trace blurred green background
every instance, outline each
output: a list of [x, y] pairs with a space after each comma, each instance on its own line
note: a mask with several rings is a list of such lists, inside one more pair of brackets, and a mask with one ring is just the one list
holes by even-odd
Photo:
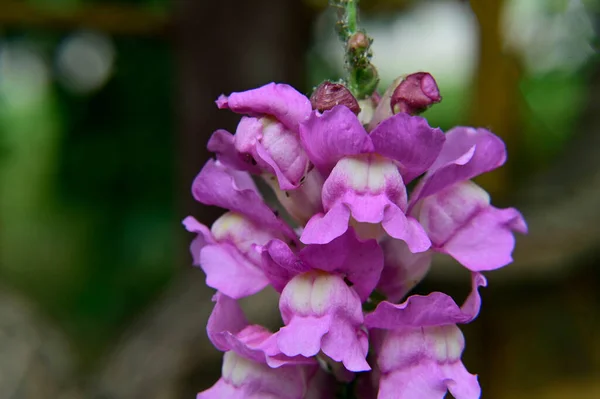
[[[212, 130], [235, 127], [236, 117], [216, 109], [213, 102], [219, 94], [248, 89], [272, 81], [287, 81], [307, 94], [324, 79], [343, 76], [342, 49], [333, 31], [334, 15], [326, 10], [326, 0], [258, 0], [251, 2], [140, 0], [0, 0], [0, 294], [0, 349], [0, 398], [184, 398], [210, 385], [218, 374], [219, 354], [208, 346], [203, 328], [210, 306], [210, 291], [202, 286], [202, 273], [192, 269], [186, 247], [191, 238], [181, 230], [180, 220], [190, 213], [209, 224], [220, 211], [194, 203], [188, 192], [192, 179], [208, 156], [204, 146]], [[374, 38], [374, 63], [379, 67], [383, 88], [398, 75], [424, 70], [437, 77], [444, 100], [425, 114], [431, 125], [445, 129], [461, 124], [489, 127], [506, 140], [510, 152], [508, 165], [480, 180], [500, 205], [517, 204], [531, 223], [531, 235], [518, 241], [514, 264], [492, 276], [481, 318], [467, 329], [466, 365], [480, 376], [485, 398], [600, 398], [600, 271], [600, 153], [600, 71], [599, 56], [600, 2], [591, 0], [442, 0], [436, 1], [362, 0], [362, 24]], [[463, 292], [464, 280], [455, 278], [455, 267], [443, 263], [421, 287]]]

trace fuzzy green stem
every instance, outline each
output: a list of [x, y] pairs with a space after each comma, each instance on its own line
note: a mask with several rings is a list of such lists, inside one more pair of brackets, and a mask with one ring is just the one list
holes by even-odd
[[356, 32], [358, 23], [357, 12], [358, 0], [349, 0], [345, 3], [347, 3], [346, 7], [347, 23], [348, 27], [351, 32]]
[[372, 55], [371, 47], [372, 39], [368, 37], [364, 31], [358, 29], [358, 4], [359, 0], [331, 0], [330, 4], [338, 9], [338, 20], [336, 26], [341, 41], [345, 43], [345, 61], [348, 74], [346, 81], [347, 86], [355, 97], [359, 99], [365, 98], [369, 96], [376, 90], [379, 79], [376, 68], [370, 62]]

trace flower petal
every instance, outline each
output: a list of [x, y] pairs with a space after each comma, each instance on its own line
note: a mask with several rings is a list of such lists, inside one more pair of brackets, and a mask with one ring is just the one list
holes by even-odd
[[458, 127], [446, 132], [446, 140], [440, 154], [416, 189], [411, 198], [411, 207], [420, 199], [434, 194], [456, 183], [471, 179], [476, 176], [494, 169], [502, 165], [506, 159], [506, 148], [502, 140], [491, 132], [483, 128]]
[[386, 296], [388, 301], [395, 303], [399, 301], [422, 280], [430, 268], [433, 252], [429, 251], [418, 253], [412, 253], [405, 242], [388, 237], [380, 242], [384, 255], [384, 267], [376, 289]]
[[291, 250], [287, 244], [275, 238], [262, 248], [262, 267], [264, 272], [268, 277], [272, 286], [280, 293], [288, 282], [296, 275], [311, 270], [311, 266], [305, 263]]
[[392, 205], [386, 207], [384, 219], [382, 225], [386, 232], [392, 237], [406, 242], [411, 252], [416, 253], [423, 252], [429, 249], [431, 245], [431, 242], [423, 228], [417, 220], [410, 216], [406, 216], [402, 210], [396, 206]]
[[193, 258], [193, 263], [196, 267], [200, 265], [200, 253], [201, 249], [207, 245], [215, 244], [216, 242], [209, 228], [203, 224], [199, 223], [194, 217], [189, 216], [184, 219], [182, 223], [183, 223], [187, 231], [197, 233], [197, 237], [193, 240], [190, 247], [190, 251]]
[[316, 364], [316, 360], [312, 358], [300, 357], [287, 357], [277, 347], [273, 334], [264, 327], [257, 325], [249, 325], [241, 308], [235, 300], [219, 292], [212, 298], [216, 303], [207, 325], [207, 330], [209, 338], [216, 348], [222, 351], [232, 351], [243, 358], [251, 360], [256, 363], [267, 364], [273, 369], [285, 365], [307, 365]]
[[300, 251], [299, 257], [305, 263], [316, 269], [345, 275], [349, 281], [353, 283], [352, 287], [358, 294], [362, 301], [366, 301], [378, 282], [383, 268], [383, 252], [375, 240], [360, 241], [353, 229], [349, 229], [345, 234], [324, 245], [309, 245]]
[[293, 131], [298, 132], [298, 124], [308, 118], [312, 111], [310, 100], [305, 96], [292, 87], [286, 84], [270, 83], [261, 87], [243, 92], [235, 92], [227, 96], [221, 96], [217, 101], [218, 107], [222, 109], [227, 108], [237, 113], [246, 114], [255, 116], [264, 115], [271, 115], [281, 122], [287, 127]]
[[326, 244], [345, 233], [348, 229], [348, 225], [350, 218], [350, 211], [345, 204], [339, 203], [331, 208], [325, 215], [321, 214], [317, 214], [310, 219], [304, 229], [299, 240], [305, 244]]
[[477, 376], [469, 373], [462, 362], [458, 362], [442, 366], [443, 371], [446, 378], [445, 382], [450, 392], [455, 399], [479, 399], [481, 394], [481, 388], [478, 382]]
[[286, 191], [282, 190], [275, 176], [263, 176], [264, 179], [274, 192], [281, 205], [285, 208], [288, 213], [299, 225], [304, 226], [313, 215], [323, 212], [321, 197], [323, 182], [323, 177], [317, 169], [314, 168], [307, 172], [306, 177], [299, 187], [293, 190]]
[[[363, 317], [361, 301], [357, 294], [340, 276], [319, 271], [314, 271], [295, 276], [286, 286], [281, 295], [279, 306], [283, 320], [286, 325], [276, 333], [279, 348], [286, 356], [295, 356], [300, 355], [308, 357], [316, 355], [321, 350], [328, 356], [337, 361], [342, 361], [350, 371], [363, 371], [368, 365], [364, 359], [368, 350], [368, 341], [365, 336], [358, 331], [362, 329]], [[326, 338], [329, 334], [334, 335], [330, 338]]]
[[440, 383], [440, 377], [437, 364], [430, 362], [426, 362], [423, 364], [401, 370], [396, 370], [388, 374], [382, 376], [379, 385], [378, 399], [442, 399], [446, 396], [447, 390], [446, 386]]
[[234, 138], [234, 146], [242, 158], [249, 159], [251, 164], [256, 163], [258, 170], [264, 172], [276, 174], [281, 188], [286, 190], [293, 189], [298, 187], [308, 168], [309, 160], [301, 145], [297, 133], [291, 131], [281, 123], [269, 117], [264, 117], [259, 119], [250, 117], [243, 117], [239, 123]]
[[268, 285], [269, 281], [261, 269], [257, 267], [245, 257], [232, 245], [228, 243], [220, 243], [218, 244], [205, 246], [200, 253], [200, 266], [206, 274], [206, 284], [211, 287], [216, 289], [233, 298], [241, 298], [252, 295], [260, 291]]
[[[341, 225], [344, 221], [349, 224], [348, 209], [353, 218], [352, 223], [359, 222], [355, 226], [366, 223], [379, 226], [383, 221], [383, 227], [391, 229], [390, 235], [399, 234], [399, 238], [408, 240], [410, 246], [416, 250], [426, 250], [429, 244], [428, 240], [418, 228], [418, 224], [407, 222], [403, 211], [406, 207], [406, 189], [397, 167], [393, 162], [376, 154], [364, 154], [356, 156], [343, 158], [336, 165], [325, 182], [322, 191], [322, 200], [326, 215], [317, 215], [310, 220], [304, 230], [301, 241], [305, 243], [315, 243], [324, 244], [344, 233], [348, 229]], [[361, 226], [358, 233], [366, 231], [365, 226]], [[413, 238], [412, 233], [418, 234]]]
[[437, 193], [422, 200], [415, 209], [415, 213], [431, 240], [434, 247], [441, 247], [457, 233], [464, 225], [468, 223], [480, 212], [490, 206], [490, 198], [488, 193], [476, 184], [470, 181], [465, 181], [448, 187]]
[[525, 222], [521, 214], [515, 208], [500, 209], [489, 206], [480, 212], [464, 226], [447, 242], [442, 246], [441, 251], [450, 255], [471, 271], [484, 271], [497, 269], [512, 262], [512, 252], [516, 243], [512, 229], [526, 234], [527, 230]]
[[301, 169], [296, 171], [297, 173], [290, 174], [288, 170], [283, 170], [273, 157], [265, 148], [261, 143], [257, 143], [256, 150], [258, 157], [264, 162], [269, 165], [271, 169], [278, 179], [279, 187], [283, 190], [292, 190], [297, 188], [300, 184], [301, 179], [305, 174], [308, 165], [306, 161]]
[[234, 135], [223, 129], [219, 129], [212, 134], [208, 142], [207, 147], [208, 150], [216, 154], [218, 161], [230, 168], [238, 170], [251, 172], [256, 174], [260, 173], [260, 168], [251, 162], [251, 158], [246, 158], [235, 148], [234, 139]]
[[354, 113], [345, 106], [339, 105], [320, 115], [312, 114], [308, 120], [300, 125], [300, 134], [301, 140], [310, 160], [322, 174], [326, 177], [338, 161], [345, 156], [373, 152], [373, 145], [371, 139]]
[[238, 304], [236, 300], [218, 291], [213, 297], [211, 301], [216, 302], [207, 324], [207, 329], [208, 337], [216, 348], [222, 351], [227, 351], [232, 349], [224, 336], [224, 332], [232, 334], [236, 334], [249, 324], [241, 308]]
[[289, 324], [281, 328], [277, 334], [278, 340], [277, 340], [279, 349], [287, 356], [300, 356], [310, 357], [316, 355], [321, 349], [321, 341], [323, 337], [330, 329], [331, 319], [331, 315], [326, 315], [321, 317], [314, 316], [294, 317]]
[[419, 327], [444, 325], [470, 322], [476, 317], [482, 302], [477, 288], [488, 285], [486, 279], [480, 273], [472, 273], [472, 291], [461, 309], [450, 296], [436, 291], [426, 296], [414, 295], [409, 297], [404, 303], [397, 305], [387, 302], [381, 302], [373, 312], [365, 316], [365, 325], [370, 328], [394, 329], [409, 326]]
[[334, 316], [328, 333], [323, 337], [321, 345], [323, 352], [332, 359], [338, 362], [342, 362], [346, 369], [354, 372], [358, 372], [372, 370], [366, 359], [368, 351], [368, 339], [367, 335], [362, 329], [358, 329], [343, 318]]
[[198, 394], [197, 399], [291, 399], [303, 398], [309, 387], [310, 381], [318, 372], [318, 366], [314, 365], [304, 366], [286, 366], [274, 369], [265, 364], [252, 361], [231, 351], [224, 354], [221, 379], [212, 387]]
[[431, 128], [426, 119], [418, 116], [412, 116], [402, 112], [384, 120], [369, 134], [376, 152], [389, 158], [398, 161], [405, 185], [423, 173], [431, 166], [438, 156], [445, 142], [445, 136], [439, 128]]
[[287, 237], [296, 241], [296, 236], [292, 229], [276, 216], [273, 212], [263, 201], [247, 173], [231, 170], [213, 160], [209, 160], [195, 179], [192, 186], [192, 192], [197, 201], [207, 205], [213, 205], [228, 209], [246, 216], [255, 223], [267, 229], [271, 229], [282, 232]]
[[396, 370], [382, 377], [379, 390], [378, 399], [443, 399], [449, 390], [456, 399], [479, 399], [481, 391], [476, 375], [469, 374], [461, 361], [447, 365], [438, 365], [432, 362], [424, 362], [418, 365], [401, 370]]

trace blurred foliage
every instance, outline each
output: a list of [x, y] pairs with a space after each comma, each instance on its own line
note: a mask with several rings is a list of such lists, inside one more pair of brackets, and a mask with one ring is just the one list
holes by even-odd
[[[172, 72], [171, 57], [166, 44], [144, 39], [114, 38], [117, 57], [114, 74], [105, 86], [92, 93], [77, 95], [53, 81], [38, 103], [19, 109], [0, 103], [3, 173], [2, 218], [3, 222], [0, 276], [35, 298], [50, 315], [61, 321], [84, 351], [92, 353], [98, 350], [166, 284], [173, 271], [174, 245], [173, 230], [177, 224], [173, 203], [174, 187]], [[34, 42], [50, 60], [63, 37], [49, 33], [37, 34], [23, 31], [4, 34], [4, 43]]]
[[520, 160], [523, 168], [532, 172], [542, 169], [552, 162], [553, 158], [559, 155], [573, 133], [573, 129], [585, 107], [585, 102], [587, 94], [586, 85], [590, 77], [584, 70], [577, 73], [563, 73], [557, 72], [536, 76], [528, 76], [521, 80], [521, 91], [525, 104], [522, 110], [523, 118], [523, 133], [524, 141], [520, 150]]

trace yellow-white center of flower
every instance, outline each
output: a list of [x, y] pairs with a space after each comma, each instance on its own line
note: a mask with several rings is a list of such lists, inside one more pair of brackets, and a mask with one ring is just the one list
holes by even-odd
[[258, 227], [250, 220], [241, 214], [233, 212], [227, 212], [215, 221], [211, 227], [211, 231], [216, 241], [230, 240], [242, 253], [249, 253], [254, 244], [259, 245], [264, 245], [275, 236], [271, 232], [264, 230]]
[[430, 354], [439, 362], [453, 362], [460, 359], [464, 346], [464, 337], [460, 329], [455, 325], [446, 325], [444, 326], [425, 327], [424, 331], [426, 335], [430, 350]]
[[220, 240], [226, 238], [233, 230], [242, 228], [246, 228], [252, 223], [249, 221], [240, 214], [233, 212], [227, 212], [217, 219], [213, 224], [211, 228], [211, 232], [216, 240]]
[[348, 157], [341, 159], [336, 166], [336, 169], [344, 171], [347, 177], [347, 182], [356, 192], [364, 192], [368, 191], [372, 193], [377, 193], [382, 192], [385, 188], [387, 178], [399, 174], [396, 165], [392, 162], [385, 158], [375, 154], [364, 154], [359, 156]]
[[339, 276], [320, 271], [312, 271], [295, 276], [286, 286], [282, 295], [286, 297], [289, 305], [293, 308], [295, 312], [301, 315], [321, 315], [325, 313], [327, 309], [332, 308], [332, 296], [339, 291], [340, 286], [347, 288], [346, 285]]
[[242, 385], [249, 375], [255, 371], [257, 364], [249, 360], [239, 356], [232, 351], [229, 351], [224, 354], [222, 369], [222, 377], [232, 385], [238, 387]]

